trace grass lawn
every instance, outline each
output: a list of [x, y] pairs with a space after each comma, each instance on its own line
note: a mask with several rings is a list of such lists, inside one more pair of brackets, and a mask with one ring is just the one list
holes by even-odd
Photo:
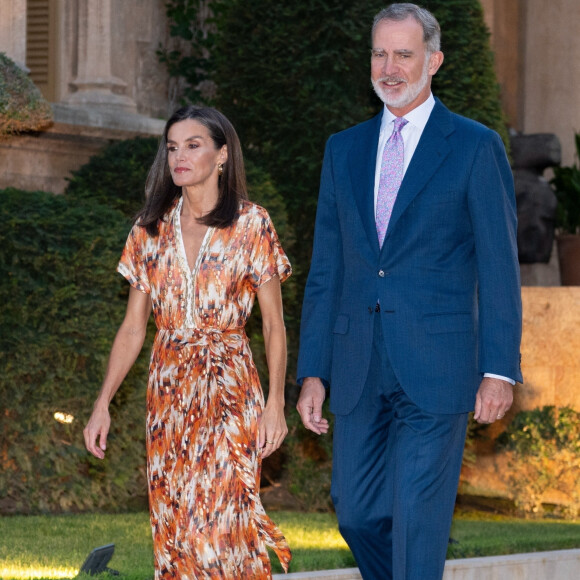
[[[146, 513], [114, 515], [20, 516], [0, 517], [0, 578], [5, 580], [74, 578], [88, 553], [94, 548], [109, 543], [115, 543], [115, 554], [108, 566], [121, 572], [123, 580], [150, 580], [153, 575], [149, 521]], [[474, 512], [456, 513], [451, 536], [458, 542], [450, 545], [448, 557], [457, 558], [561, 549], [580, 548], [580, 522], [568, 522], [552, 520], [523, 520]], [[338, 531], [333, 514], [307, 514], [291, 512], [270, 512], [271, 517], [278, 523], [288, 539], [294, 555], [290, 572], [351, 567], [356, 563]], [[280, 566], [273, 555], [274, 572], [281, 572]]]

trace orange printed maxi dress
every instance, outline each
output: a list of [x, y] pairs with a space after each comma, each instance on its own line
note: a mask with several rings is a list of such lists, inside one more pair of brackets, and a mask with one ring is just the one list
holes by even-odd
[[158, 237], [149, 236], [145, 229], [136, 225], [130, 233], [117, 270], [138, 290], [150, 294], [157, 331], [151, 357], [147, 402], [147, 452], [150, 511], [153, 536], [156, 579], [271, 579], [271, 570], [266, 546], [273, 548], [286, 571], [291, 557], [285, 538], [266, 514], [259, 499], [260, 452], [257, 446], [258, 421], [264, 404], [263, 394], [244, 329], [258, 288], [277, 274], [283, 282], [292, 272], [267, 212], [253, 203], [241, 202], [239, 219], [226, 229], [208, 228], [192, 272], [187, 264], [180, 223], [181, 197], [160, 225]]

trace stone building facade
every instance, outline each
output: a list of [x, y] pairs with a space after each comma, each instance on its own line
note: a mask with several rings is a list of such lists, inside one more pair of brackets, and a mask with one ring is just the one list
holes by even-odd
[[0, 49], [18, 63], [28, 67], [32, 79], [51, 103], [57, 104], [62, 116], [66, 107], [99, 108], [139, 114], [154, 118], [165, 118], [171, 106], [170, 81], [156, 54], [157, 47], [168, 44], [169, 36], [163, 0], [0, 0]]

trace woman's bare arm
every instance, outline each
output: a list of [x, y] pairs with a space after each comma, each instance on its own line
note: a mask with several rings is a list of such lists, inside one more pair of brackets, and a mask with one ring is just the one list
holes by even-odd
[[147, 324], [151, 310], [151, 299], [149, 295], [131, 287], [125, 317], [117, 333], [112, 347], [104, 380], [100, 391], [94, 405], [92, 414], [84, 430], [85, 445], [88, 451], [100, 459], [104, 458], [106, 443], [110, 425], [109, 404], [141, 351], [146, 334]]
[[276, 276], [259, 288], [257, 295], [262, 316], [264, 341], [269, 373], [269, 390], [268, 399], [260, 421], [258, 442], [264, 458], [280, 447], [288, 431], [284, 414], [284, 391], [287, 359], [286, 340], [286, 330], [284, 325], [280, 279]]

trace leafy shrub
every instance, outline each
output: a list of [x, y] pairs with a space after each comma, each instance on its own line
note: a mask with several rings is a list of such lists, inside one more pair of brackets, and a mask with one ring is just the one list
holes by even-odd
[[[576, 234], [580, 233], [580, 169], [577, 162], [570, 166], [564, 166], [554, 167], [554, 177], [551, 182], [555, 189], [555, 193], [558, 201], [556, 217], [556, 225], [563, 233], [570, 234]], [[576, 160], [580, 159], [580, 133], [575, 133]]]
[[[294, 271], [296, 271], [296, 265], [292, 258], [292, 252], [295, 240], [292, 227], [289, 222], [284, 202], [267, 173], [250, 161], [246, 161], [246, 171], [248, 186], [248, 195], [251, 200], [266, 208], [274, 224], [284, 250], [291, 260]], [[294, 275], [282, 285], [284, 311], [287, 330], [288, 358], [290, 370], [294, 368], [297, 358], [298, 330], [298, 321], [292, 318], [292, 313], [296, 312], [297, 305], [296, 276]], [[247, 333], [250, 339], [252, 353], [265, 391], [268, 391], [268, 373], [262, 329], [262, 320], [257, 300], [246, 328]], [[294, 383], [290, 386], [289, 395], [294, 391]]]
[[114, 142], [106, 147], [79, 169], [73, 172], [65, 192], [66, 196], [76, 200], [94, 199], [100, 203], [119, 210], [129, 217], [134, 216], [144, 203], [144, 185], [150, 167], [157, 151], [159, 141], [156, 137], [136, 138]]
[[519, 412], [507, 429], [498, 439], [498, 447], [511, 453], [510, 472], [503, 475], [512, 491], [516, 506], [526, 514], [543, 514], [546, 492], [554, 491], [559, 492], [564, 499], [557, 510], [568, 516], [577, 517], [580, 507], [580, 413], [568, 407], [558, 408], [551, 406], [545, 406], [540, 409]]
[[490, 34], [484, 20], [483, 10], [480, 0], [425, 0], [419, 4], [430, 10], [437, 18], [442, 29], [441, 42], [445, 58], [444, 63], [433, 79], [433, 91], [452, 111], [480, 122], [498, 132], [509, 151], [509, 139], [504, 115], [501, 108], [499, 87], [494, 69], [494, 60], [489, 41]]
[[464, 466], [472, 466], [475, 464], [477, 457], [476, 447], [478, 442], [489, 440], [487, 433], [488, 425], [479, 423], [473, 418], [473, 414], [471, 412], [468, 419], [462, 464]]
[[330, 495], [332, 463], [332, 432], [334, 423], [332, 416], [328, 410], [328, 403], [325, 403], [322, 414], [330, 420], [330, 430], [325, 436], [319, 436], [304, 428], [297, 412], [293, 409], [287, 420], [289, 432], [282, 449], [284, 454], [284, 467], [282, 482], [288, 490], [297, 500], [302, 510], [323, 512], [334, 510]]
[[[7, 189], [0, 192], [0, 300], [3, 306], [0, 312], [0, 409], [0, 455], [3, 461], [0, 476], [0, 513], [78, 511], [97, 509], [117, 510], [145, 503], [146, 497], [144, 446], [144, 398], [148, 359], [146, 348], [111, 405], [112, 425], [107, 456], [102, 462], [89, 455], [84, 448], [82, 431], [103, 377], [109, 350], [117, 327], [122, 320], [127, 297], [127, 285], [115, 270], [130, 224], [120, 212], [89, 200], [78, 201], [44, 192], [29, 192]], [[73, 416], [73, 423], [61, 424], [53, 416], [58, 412]]]
[[5, 53], [0, 52], [0, 136], [27, 131], [37, 131], [45, 129], [51, 125], [53, 116], [49, 103], [45, 100], [41, 93], [24, 71], [17, 66]]
[[[306, 3], [274, 3], [261, 0], [251, 2], [236, 1], [213, 2], [215, 33], [205, 38], [203, 48], [209, 55], [203, 66], [216, 86], [215, 105], [229, 117], [238, 131], [248, 156], [267, 171], [282, 194], [297, 236], [298, 254], [301, 260], [309, 254], [324, 143], [329, 135], [367, 118], [379, 109], [368, 80], [368, 53], [366, 40], [373, 12], [368, 3], [321, 0]], [[198, 87], [201, 67], [190, 68], [184, 58], [183, 67], [174, 66], [171, 72], [183, 75], [192, 88]], [[191, 18], [187, 13], [174, 10], [170, 15], [174, 20]], [[195, 99], [196, 93], [190, 91], [187, 96]], [[177, 0], [174, 5], [184, 5]]]

